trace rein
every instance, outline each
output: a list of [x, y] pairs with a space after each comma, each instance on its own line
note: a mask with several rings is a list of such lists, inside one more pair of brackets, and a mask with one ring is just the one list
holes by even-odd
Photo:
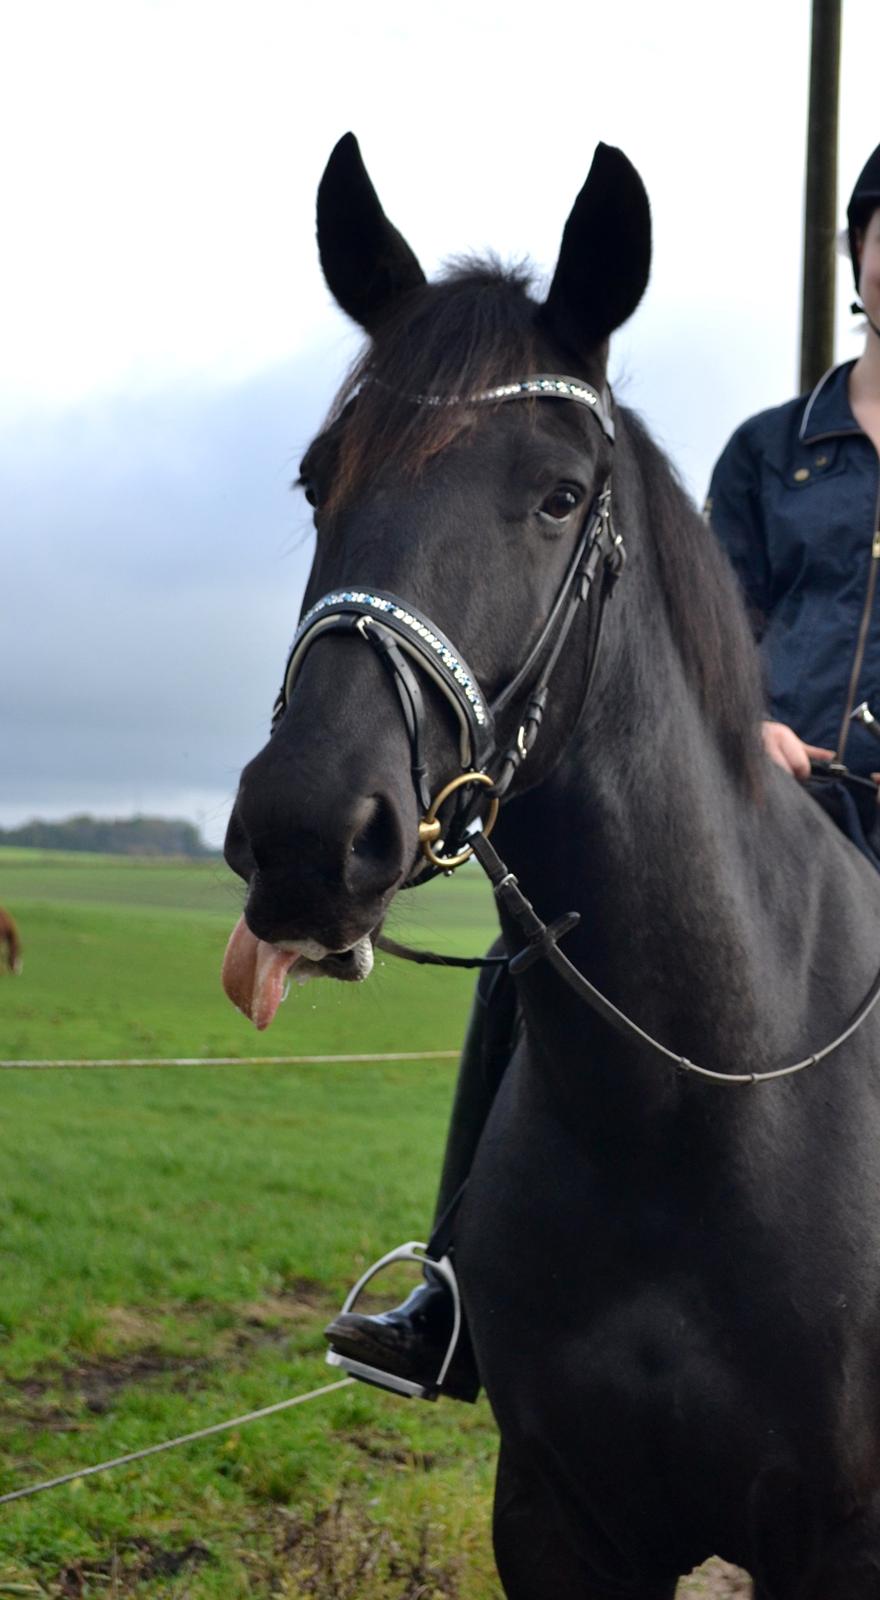
[[379, 948], [394, 956], [421, 964], [463, 967], [506, 966], [512, 977], [517, 978], [538, 960], [546, 960], [574, 993], [621, 1036], [647, 1047], [675, 1068], [722, 1085], [750, 1086], [794, 1075], [831, 1055], [857, 1031], [880, 1001], [880, 972], [851, 1022], [832, 1042], [797, 1062], [764, 1072], [729, 1073], [707, 1068], [669, 1049], [622, 1012], [573, 965], [559, 948], [558, 940], [580, 923], [580, 912], [568, 912], [549, 926], [543, 923], [517, 882], [477, 823], [473, 827], [472, 852], [491, 882], [498, 910], [507, 912], [527, 942], [514, 957], [495, 956], [471, 958], [441, 956], [429, 951], [418, 951], [380, 935], [376, 942]]
[[704, 1067], [674, 1052], [650, 1035], [605, 997], [568, 959], [558, 947], [558, 940], [579, 923], [580, 913], [568, 912], [549, 926], [545, 925], [519, 887], [518, 882], [486, 838], [476, 834], [473, 841], [474, 854], [491, 881], [499, 910], [506, 910], [525, 937], [526, 945], [506, 963], [512, 976], [517, 977], [538, 960], [546, 960], [575, 994], [622, 1036], [647, 1046], [675, 1068], [718, 1083], [732, 1085], [753, 1085], [790, 1076], [816, 1064], [834, 1052], [854, 1034], [880, 1001], [880, 972], [876, 977], [862, 1004], [845, 1029], [831, 1042], [812, 1054], [790, 1065], [759, 1073], [727, 1073]]

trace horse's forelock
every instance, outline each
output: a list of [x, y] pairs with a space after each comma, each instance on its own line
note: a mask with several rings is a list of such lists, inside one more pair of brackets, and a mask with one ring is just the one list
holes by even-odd
[[[426, 463], [452, 443], [471, 423], [474, 411], [466, 405], [467, 396], [537, 370], [539, 343], [535, 325], [536, 303], [529, 293], [531, 274], [526, 267], [505, 268], [491, 259], [484, 261], [463, 260], [450, 266], [444, 278], [406, 294], [352, 369], [334, 403], [327, 426], [340, 422], [347, 407], [350, 411], [339, 431], [339, 447], [327, 509], [334, 510], [349, 502], [382, 471], [392, 470], [414, 480]], [[434, 396], [444, 404], [413, 403]]]

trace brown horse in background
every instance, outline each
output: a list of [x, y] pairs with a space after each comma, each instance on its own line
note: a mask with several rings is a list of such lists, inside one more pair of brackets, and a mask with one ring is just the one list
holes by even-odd
[[5, 967], [12, 975], [18, 975], [22, 969], [21, 942], [15, 922], [10, 914], [0, 907], [0, 963], [0, 971], [4, 970], [3, 963], [5, 959]]

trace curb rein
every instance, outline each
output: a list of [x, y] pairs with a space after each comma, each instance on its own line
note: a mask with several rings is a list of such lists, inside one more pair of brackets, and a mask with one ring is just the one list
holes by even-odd
[[[675, 1068], [726, 1085], [753, 1085], [793, 1075], [830, 1055], [855, 1033], [880, 1000], [880, 972], [850, 1025], [828, 1045], [794, 1064], [761, 1073], [726, 1073], [700, 1066], [655, 1040], [602, 995], [559, 949], [558, 941], [581, 921], [579, 912], [568, 912], [548, 926], [544, 924], [489, 840], [502, 800], [536, 740], [544, 715], [552, 676], [576, 616], [598, 581], [596, 617], [588, 650], [585, 702], [595, 677], [605, 606], [626, 563], [624, 543], [613, 527], [610, 469], [591, 505], [583, 531], [543, 629], [516, 676], [489, 706], [472, 671], [441, 631], [416, 608], [383, 591], [350, 588], [325, 594], [303, 615], [291, 645], [282, 685], [273, 707], [271, 728], [274, 732], [286, 708], [306, 652], [324, 631], [357, 632], [375, 651], [389, 673], [400, 700], [411, 751], [411, 775], [422, 815], [418, 831], [422, 860], [401, 887], [409, 888], [441, 872], [450, 874], [473, 855], [490, 880], [499, 912], [506, 912], [527, 941], [514, 957], [460, 958], [415, 951], [382, 935], [376, 942], [387, 952], [419, 963], [473, 967], [504, 964], [515, 978], [539, 960], [546, 960], [574, 993], [621, 1035], [648, 1047]], [[424, 699], [411, 660], [426, 673], [450, 705], [458, 722], [461, 771], [432, 797], [423, 755]], [[552, 375], [538, 375], [470, 395], [467, 404], [501, 403], [522, 398], [565, 399], [588, 407], [612, 446], [615, 435], [608, 390], [601, 393], [582, 380]], [[535, 689], [528, 695], [513, 745], [501, 755], [496, 779], [485, 769], [498, 758], [494, 726], [547, 654]], [[475, 796], [465, 799], [463, 791], [474, 786], [490, 801], [485, 821], [474, 815]], [[444, 841], [438, 811], [455, 795], [455, 807]], [[436, 406], [460, 404], [458, 399], [416, 396], [413, 403]]]

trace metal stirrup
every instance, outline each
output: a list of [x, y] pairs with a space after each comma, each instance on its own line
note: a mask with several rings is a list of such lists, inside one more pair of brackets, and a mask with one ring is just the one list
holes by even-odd
[[434, 1382], [422, 1383], [401, 1377], [348, 1356], [331, 1348], [325, 1358], [326, 1364], [342, 1369], [355, 1378], [409, 1397], [436, 1400], [441, 1390], [457, 1346], [462, 1325], [461, 1302], [455, 1271], [447, 1254], [435, 1260], [428, 1253], [427, 1245], [418, 1241], [410, 1241], [387, 1253], [369, 1267], [350, 1291], [341, 1309], [340, 1316], [352, 1311], [367, 1284], [385, 1267], [399, 1261], [413, 1261], [424, 1267], [429, 1267], [442, 1279], [450, 1293], [453, 1305], [453, 1326], [448, 1346]]

